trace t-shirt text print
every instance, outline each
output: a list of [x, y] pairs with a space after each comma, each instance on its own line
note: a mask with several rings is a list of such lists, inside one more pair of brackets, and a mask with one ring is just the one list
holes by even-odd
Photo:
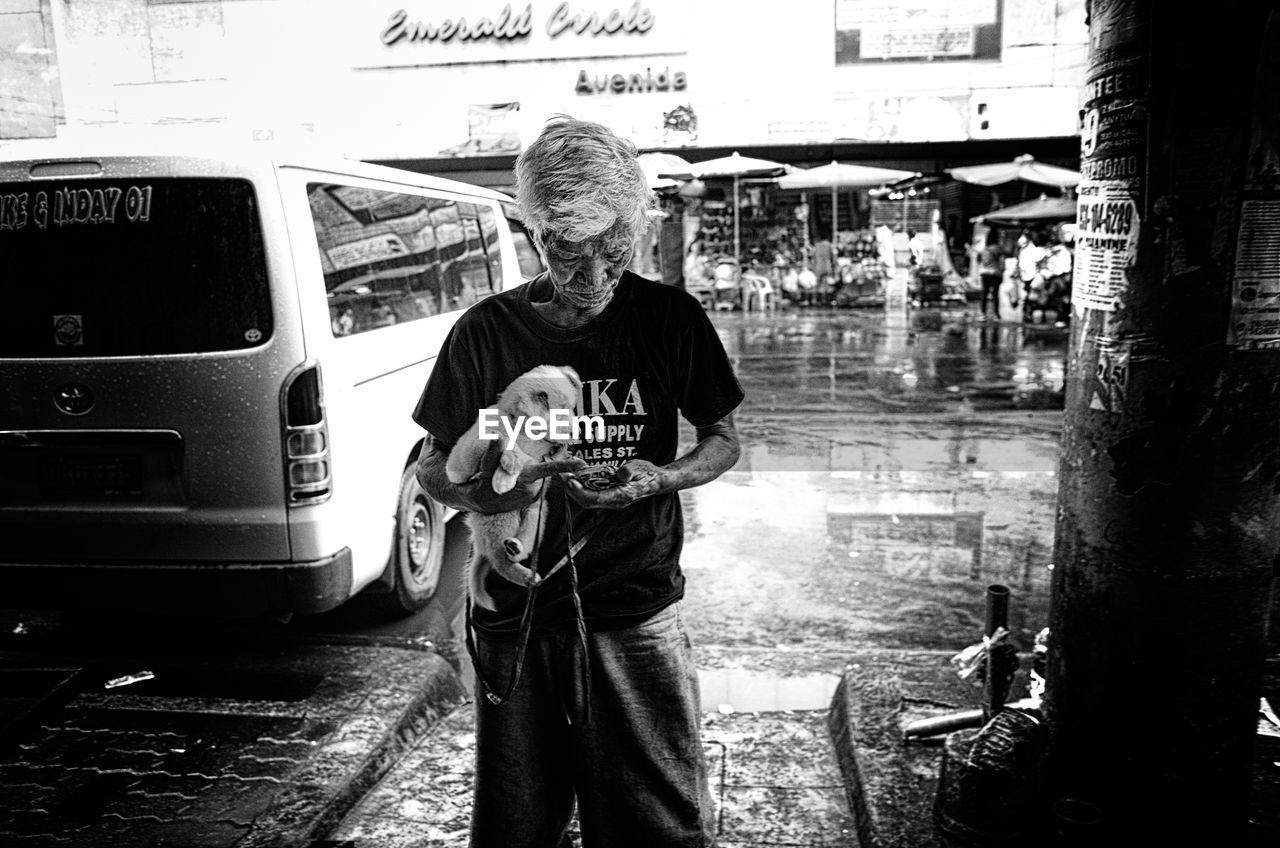
[[632, 379], [624, 389], [619, 378], [584, 380], [576, 414], [601, 418], [605, 422], [601, 432], [592, 426], [583, 429], [583, 442], [570, 448], [570, 453], [580, 458], [593, 468], [594, 473], [583, 475], [583, 483], [590, 488], [607, 488], [611, 483], [613, 471], [629, 460], [638, 457], [639, 444], [647, 423], [644, 401], [639, 379]]

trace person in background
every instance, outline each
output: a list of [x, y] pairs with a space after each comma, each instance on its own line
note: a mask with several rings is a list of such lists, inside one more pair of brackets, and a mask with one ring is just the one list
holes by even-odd
[[1015, 322], [1021, 320], [1021, 284], [1018, 278], [1017, 263], [1016, 257], [1007, 255], [1002, 259], [1003, 271], [1002, 278], [999, 288], [999, 316], [1001, 321]]
[[780, 283], [784, 298], [790, 303], [795, 304], [799, 303], [801, 290], [799, 282], [799, 274], [794, 265], [786, 267]]
[[797, 281], [800, 291], [800, 300], [803, 305], [813, 305], [815, 301], [815, 292], [818, 285], [818, 279], [814, 271], [807, 265], [803, 266], [798, 275]]
[[981, 283], [981, 313], [985, 319], [988, 314], [988, 301], [990, 305], [992, 318], [1000, 318], [999, 289], [1003, 278], [1004, 262], [1004, 253], [999, 244], [995, 231], [989, 231], [984, 244], [978, 255], [978, 267]]
[[349, 306], [344, 306], [338, 314], [331, 320], [331, 327], [333, 334], [337, 337], [350, 335], [354, 332], [355, 320], [354, 314], [352, 310]]
[[816, 277], [816, 285], [814, 289], [814, 299], [819, 302], [824, 302], [831, 292], [835, 269], [835, 250], [832, 242], [824, 238], [816, 242], [813, 246], [812, 270]]
[[1021, 300], [1024, 310], [1024, 319], [1029, 320], [1038, 302], [1040, 291], [1039, 281], [1040, 276], [1039, 265], [1045, 254], [1040, 235], [1030, 230], [1024, 230], [1017, 242], [1017, 261], [1018, 277], [1021, 290]]
[[[741, 450], [732, 414], [745, 397], [716, 331], [699, 303], [683, 291], [626, 272], [653, 199], [633, 145], [601, 125], [557, 115], [516, 159], [517, 203], [548, 270], [523, 285], [484, 298], [462, 314], [447, 337], [412, 417], [430, 434], [417, 465], [417, 478], [432, 498], [460, 510], [491, 514], [532, 505], [546, 486], [545, 519], [532, 564], [544, 575], [563, 559], [567, 564], [532, 590], [489, 570], [485, 588], [496, 606], [467, 605], [469, 642], [477, 678], [475, 779], [470, 848], [558, 848], [569, 844], [568, 828], [576, 805], [583, 848], [639, 846], [703, 848], [714, 844], [716, 824], [701, 739], [701, 710], [695, 666], [683, 619], [682, 514], [679, 492], [710, 482], [734, 466]], [[571, 366], [583, 382], [580, 415], [608, 415], [612, 435], [571, 449], [591, 456], [531, 464], [507, 494], [496, 494], [487, 475], [454, 484], [445, 471], [451, 447], [515, 378], [540, 365]], [[681, 417], [695, 428], [695, 444], [678, 457]], [[583, 544], [569, 560], [569, 537]], [[520, 626], [529, 603], [530, 630]]]
[[784, 275], [790, 264], [790, 261], [785, 247], [779, 247], [774, 250], [769, 276], [774, 285], [775, 289], [779, 289]]
[[689, 245], [684, 264], [684, 274], [686, 287], [696, 287], [708, 285], [710, 274], [707, 258], [701, 254], [701, 240], [695, 240]]
[[1060, 321], [1065, 322], [1069, 314], [1068, 308], [1073, 259], [1071, 251], [1063, 241], [1059, 230], [1055, 229], [1048, 234], [1048, 249], [1039, 264], [1040, 273], [1044, 281], [1044, 320]]
[[914, 229], [907, 229], [907, 236], [908, 240], [907, 242], [910, 253], [910, 264], [914, 267], [918, 267], [924, 264], [926, 251], [924, 241]]

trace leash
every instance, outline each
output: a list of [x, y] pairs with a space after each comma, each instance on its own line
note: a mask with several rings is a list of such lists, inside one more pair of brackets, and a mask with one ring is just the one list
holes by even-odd
[[[527, 587], [526, 599], [518, 631], [515, 664], [510, 680], [500, 696], [484, 676], [475, 643], [471, 608], [472, 600], [469, 589], [465, 601], [465, 642], [477, 678], [489, 702], [498, 707], [509, 700], [521, 677], [532, 624], [536, 595], [542, 584], [567, 564], [569, 568], [571, 594], [574, 606], [577, 635], [583, 654], [584, 684], [588, 692], [590, 684], [590, 668], [587, 647], [585, 623], [578, 588], [578, 577], [574, 558], [591, 538], [598, 526], [594, 526], [581, 538], [575, 541], [568, 492], [564, 489], [566, 532], [569, 545], [565, 553], [537, 584]], [[545, 504], [549, 480], [544, 479], [539, 498], [538, 529], [535, 536], [530, 568], [536, 574], [543, 526], [542, 509]], [[583, 723], [587, 718], [587, 712], [584, 706]]]

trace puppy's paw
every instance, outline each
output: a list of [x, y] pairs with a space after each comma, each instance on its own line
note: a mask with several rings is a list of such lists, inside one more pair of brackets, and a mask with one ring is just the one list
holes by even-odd
[[514, 449], [505, 450], [500, 454], [498, 466], [494, 470], [492, 478], [492, 487], [497, 494], [505, 494], [514, 488], [518, 480], [520, 474], [528, 460], [523, 454]]

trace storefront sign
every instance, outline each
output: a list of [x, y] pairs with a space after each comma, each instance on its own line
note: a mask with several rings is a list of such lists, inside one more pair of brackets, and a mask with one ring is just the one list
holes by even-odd
[[[437, 23], [411, 20], [407, 9], [399, 9], [391, 14], [381, 34], [381, 41], [389, 46], [402, 42], [441, 42], [492, 39], [517, 39], [529, 36], [533, 30], [533, 4], [529, 3], [516, 12], [508, 2], [496, 17], [446, 18]], [[552, 39], [567, 34], [592, 36], [648, 32], [654, 26], [654, 14], [637, 0], [627, 11], [614, 8], [605, 13], [577, 11], [566, 1], [555, 6], [546, 22], [545, 31]]]
[[554, 38], [569, 32], [578, 35], [588, 33], [594, 36], [605, 34], [628, 33], [644, 33], [652, 29], [654, 22], [654, 14], [647, 8], [642, 7], [637, 0], [625, 14], [616, 7], [603, 16], [598, 13], [573, 12], [569, 3], [561, 3], [556, 7], [546, 25], [547, 34]]
[[411, 20], [406, 9], [399, 9], [391, 14], [381, 34], [381, 41], [388, 46], [403, 42], [424, 42], [477, 41], [485, 39], [518, 39], [529, 35], [532, 30], [531, 18], [532, 8], [529, 4], [520, 13], [513, 15], [511, 4], [507, 4], [496, 19], [481, 17], [470, 22], [465, 18], [445, 19], [437, 24]]
[[687, 75], [682, 71], [671, 72], [668, 68], [663, 68], [655, 74], [652, 68], [646, 68], [645, 73], [619, 74], [591, 74], [585, 69], [579, 72], [575, 89], [579, 95], [665, 92], [670, 91], [684, 91], [687, 86]]
[[1000, 56], [1000, 31], [1003, 0], [837, 0], [835, 10], [836, 64], [893, 61], [927, 61], [943, 59], [994, 59]]

